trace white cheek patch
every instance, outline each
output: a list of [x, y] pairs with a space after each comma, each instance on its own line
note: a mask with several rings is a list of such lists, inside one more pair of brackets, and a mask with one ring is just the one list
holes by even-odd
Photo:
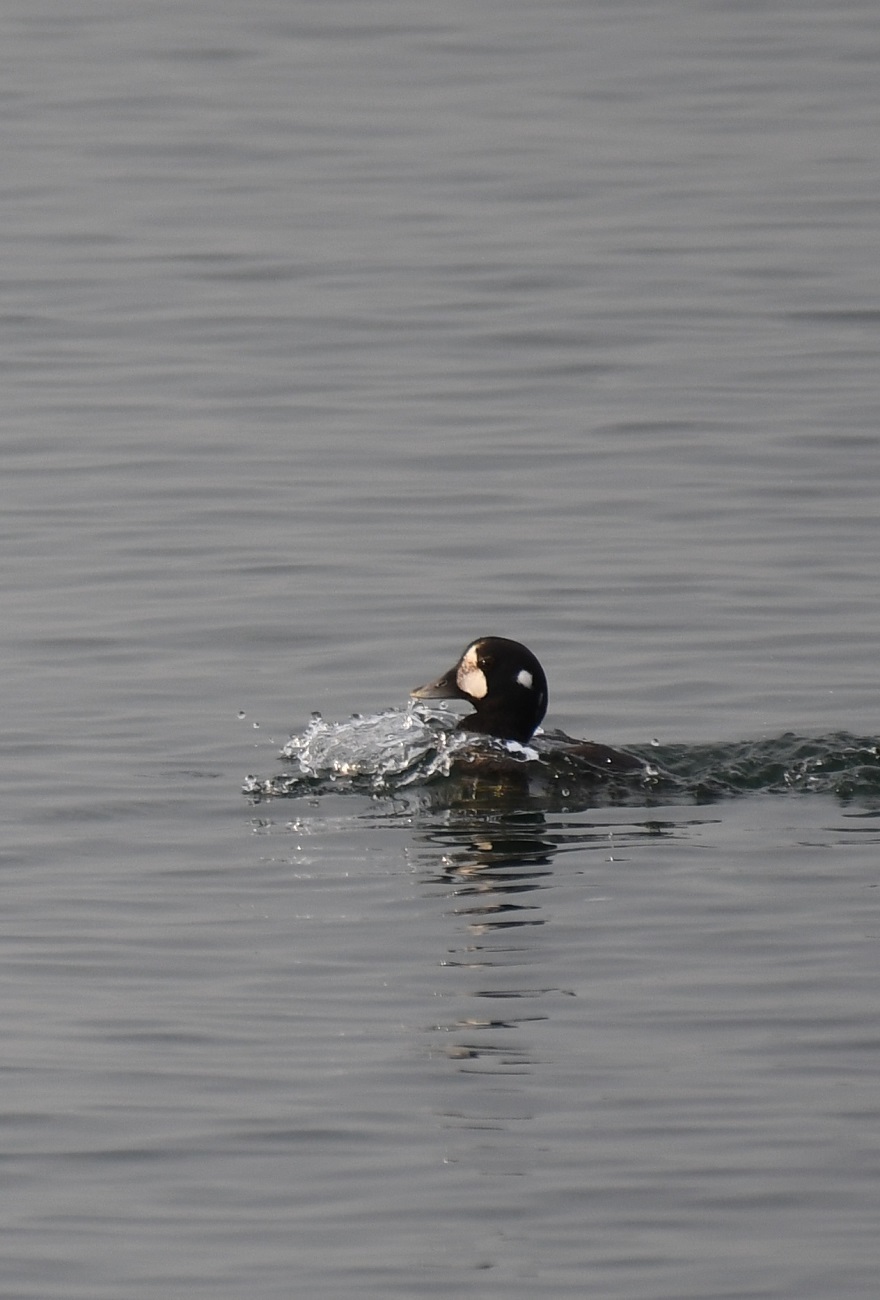
[[488, 691], [488, 684], [484, 673], [479, 667], [475, 649], [471, 646], [462, 658], [456, 676], [457, 685], [462, 692], [473, 699], [481, 699], [485, 697]]
[[488, 689], [486, 678], [482, 670], [476, 667], [468, 670], [463, 665], [459, 670], [457, 676], [457, 683], [462, 692], [473, 699], [481, 699], [486, 696]]
[[525, 669], [521, 669], [516, 678], [517, 683], [527, 689], [531, 690], [533, 687], [533, 678], [531, 673]]

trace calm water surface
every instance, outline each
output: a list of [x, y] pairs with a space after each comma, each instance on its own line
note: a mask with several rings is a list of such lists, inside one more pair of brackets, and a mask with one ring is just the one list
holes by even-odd
[[484, 631], [526, 640], [549, 669], [552, 725], [616, 744], [717, 744], [877, 731], [878, 453], [880, 14], [869, 0], [799, 4], [456, 2], [48, 3], [9, 4], [0, 20], [5, 145], [0, 194], [3, 761], [0, 1133], [4, 1300], [267, 1300], [291, 1296], [586, 1296], [604, 1300], [874, 1300], [880, 1258], [878, 798], [751, 794], [706, 805], [557, 809], [331, 793], [252, 803], [240, 794], [247, 773], [279, 771], [278, 749], [316, 708], [336, 719], [397, 704]]

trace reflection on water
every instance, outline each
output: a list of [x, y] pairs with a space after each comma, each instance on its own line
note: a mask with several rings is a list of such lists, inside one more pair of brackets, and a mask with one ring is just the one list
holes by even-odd
[[[445, 1161], [487, 1175], [518, 1179], [528, 1176], [543, 1160], [534, 1120], [545, 1110], [547, 1081], [571, 1054], [572, 1016], [560, 1014], [579, 994], [566, 980], [572, 972], [558, 961], [559, 945], [565, 945], [565, 915], [559, 912], [555, 877], [564, 870], [566, 854], [593, 853], [604, 875], [610, 862], [624, 867], [629, 850], [642, 843], [680, 835], [689, 823], [650, 819], [633, 822], [588, 814], [549, 815], [539, 810], [479, 811], [452, 808], [417, 822], [413, 842], [425, 890], [442, 904], [446, 950], [440, 954], [437, 988], [445, 1013], [426, 1027], [427, 1051], [448, 1066], [447, 1078], [437, 1078], [439, 1098], [434, 1110], [444, 1136]], [[585, 877], [585, 895], [589, 896], [589, 876]]]
[[[602, 1239], [622, 1296], [718, 1294], [717, 1276], [678, 1291], [641, 1269], [632, 1241], [654, 1242], [658, 1215], [664, 1215], [670, 1279], [696, 1224], [730, 1253], [732, 1277], [748, 1264], [751, 1241], [795, 1240], [814, 1268], [828, 1242], [848, 1236], [847, 1206], [864, 1194], [863, 1121], [877, 1110], [871, 1087], [875, 976], [876, 810], [844, 810], [832, 799], [770, 797], [734, 800], [707, 813], [679, 806], [562, 812], [487, 804], [440, 808], [349, 793], [262, 804], [260, 812], [284, 812], [290, 821], [257, 820], [267, 913], [276, 908], [275, 946], [260, 954], [259, 970], [275, 963], [279, 981], [261, 979], [243, 1004], [251, 1017], [268, 1012], [262, 1057], [314, 1043], [306, 1067], [315, 1088], [300, 1116], [301, 1088], [283, 1090], [270, 1130], [289, 1168], [302, 1168], [302, 1134], [322, 1133], [308, 1174], [310, 1204], [328, 1168], [334, 1178], [316, 1212], [332, 1207], [340, 1160], [359, 1207], [374, 1204], [381, 1180], [368, 1156], [354, 1194], [348, 1152], [374, 1149], [420, 1171], [378, 1202], [371, 1230], [399, 1221], [408, 1235], [440, 1225], [443, 1263], [460, 1251], [474, 1270], [487, 1261], [505, 1279], [547, 1249], [567, 1251], [572, 1278], [580, 1279], [585, 1241]], [[806, 1222], [817, 1204], [828, 1224], [811, 1254]], [[844, 1290], [801, 1287], [796, 1292], [813, 1300]], [[824, 1188], [819, 1203], [802, 1185]]]
[[[540, 930], [550, 922], [541, 902], [558, 855], [575, 850], [593, 850], [612, 862], [626, 847], [676, 832], [676, 822], [653, 820], [626, 825], [598, 820], [548, 822], [542, 811], [493, 816], [448, 812], [445, 817], [422, 828], [413, 838], [420, 847], [416, 860], [426, 868], [425, 885], [450, 904], [445, 912], [451, 923], [449, 946], [440, 964], [454, 977], [453, 988], [444, 987], [443, 997], [459, 1006], [457, 1011], [430, 1027], [431, 1051], [454, 1061], [463, 1073], [500, 1076], [528, 1074], [541, 1057], [533, 1029], [550, 1018], [556, 999], [574, 996], [573, 991], [546, 981], [542, 967]], [[487, 1123], [486, 1097], [481, 1097], [475, 1110], [456, 1110], [455, 1124]], [[509, 1099], [505, 1094], [501, 1112], [506, 1114]]]

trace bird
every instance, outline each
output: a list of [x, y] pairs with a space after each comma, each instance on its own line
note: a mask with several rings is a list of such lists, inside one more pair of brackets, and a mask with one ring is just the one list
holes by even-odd
[[[411, 697], [418, 700], [443, 699], [463, 699], [473, 705], [474, 712], [464, 717], [458, 725], [459, 730], [527, 746], [545, 717], [548, 701], [547, 676], [537, 657], [520, 642], [499, 636], [482, 636], [472, 641], [465, 649], [454, 666], [437, 679], [411, 691]], [[540, 747], [545, 755], [579, 759], [593, 768], [618, 773], [634, 772], [644, 768], [643, 761], [631, 754], [594, 742], [577, 740], [560, 732], [552, 732]]]

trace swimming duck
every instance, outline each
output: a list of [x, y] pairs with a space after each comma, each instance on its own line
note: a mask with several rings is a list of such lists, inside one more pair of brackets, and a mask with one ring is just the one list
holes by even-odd
[[[521, 643], [503, 637], [480, 637], [468, 645], [455, 665], [441, 677], [412, 691], [411, 696], [416, 699], [464, 699], [474, 706], [474, 712], [461, 721], [459, 729], [525, 744], [529, 742], [545, 716], [548, 700], [547, 676], [536, 656]], [[593, 767], [618, 772], [634, 771], [643, 767], [642, 761], [627, 753], [596, 743], [576, 740], [561, 733], [552, 733], [550, 752], [581, 759]]]

